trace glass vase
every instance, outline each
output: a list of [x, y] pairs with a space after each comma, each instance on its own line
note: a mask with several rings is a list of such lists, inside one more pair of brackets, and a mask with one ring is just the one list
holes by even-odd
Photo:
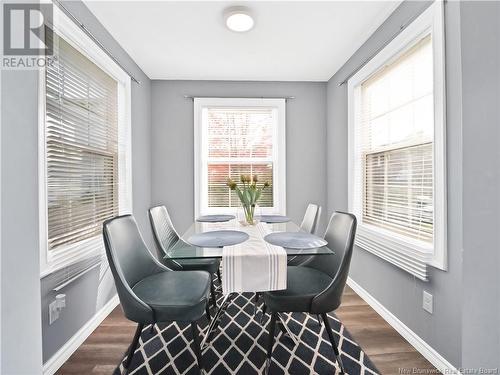
[[240, 222], [244, 222], [247, 225], [253, 225], [257, 224], [256, 216], [258, 215], [259, 209], [258, 205], [246, 205], [242, 204], [241, 214], [240, 221]]

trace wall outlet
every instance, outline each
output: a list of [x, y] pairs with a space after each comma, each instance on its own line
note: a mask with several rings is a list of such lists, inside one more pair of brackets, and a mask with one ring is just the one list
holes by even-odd
[[60, 311], [58, 307], [58, 303], [55, 299], [53, 302], [49, 304], [49, 325], [51, 325], [59, 318], [60, 312]]
[[49, 325], [53, 324], [59, 317], [61, 312], [66, 306], [65, 294], [58, 294], [53, 302], [49, 304]]
[[433, 313], [433, 295], [428, 292], [424, 291], [423, 292], [423, 309], [431, 314]]

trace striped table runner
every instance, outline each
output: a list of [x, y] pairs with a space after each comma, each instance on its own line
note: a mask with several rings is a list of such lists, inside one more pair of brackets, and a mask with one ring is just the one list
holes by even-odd
[[271, 232], [269, 226], [263, 223], [259, 223], [254, 226], [244, 226], [236, 222], [236, 229], [248, 233], [250, 238], [243, 243], [237, 245], [224, 247], [222, 257], [222, 262], [223, 272], [222, 283], [223, 293], [227, 294], [235, 292], [257, 292], [286, 289], [287, 271], [287, 255], [285, 250], [281, 247], [272, 245], [266, 242], [263, 237]]

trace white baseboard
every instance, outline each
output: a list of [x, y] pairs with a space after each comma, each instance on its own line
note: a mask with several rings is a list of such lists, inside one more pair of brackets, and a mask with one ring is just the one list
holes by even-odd
[[389, 324], [422, 355], [443, 374], [459, 374], [459, 370], [456, 368], [414, 332], [395, 316], [377, 300], [351, 278], [348, 277], [347, 284], [385, 320]]
[[43, 365], [43, 375], [53, 375], [69, 358], [112, 311], [119, 303], [118, 295], [116, 295], [109, 301], [72, 337]]

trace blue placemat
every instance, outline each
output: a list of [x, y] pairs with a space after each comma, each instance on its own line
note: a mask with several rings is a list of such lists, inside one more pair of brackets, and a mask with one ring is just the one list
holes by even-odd
[[249, 238], [248, 234], [244, 232], [233, 230], [220, 230], [216, 231], [212, 231], [194, 234], [187, 241], [192, 245], [199, 247], [219, 247], [235, 245], [241, 243], [245, 241]]
[[197, 218], [196, 221], [201, 222], [226, 222], [236, 218], [235, 217], [234, 215], [205, 215]]
[[321, 247], [326, 246], [328, 242], [322, 238], [308, 233], [302, 232], [276, 232], [266, 235], [264, 238], [265, 241], [273, 245], [294, 249], [308, 249]]
[[289, 217], [281, 215], [261, 215], [256, 218], [259, 220], [259, 221], [267, 223], [285, 223], [290, 221], [291, 220]]

